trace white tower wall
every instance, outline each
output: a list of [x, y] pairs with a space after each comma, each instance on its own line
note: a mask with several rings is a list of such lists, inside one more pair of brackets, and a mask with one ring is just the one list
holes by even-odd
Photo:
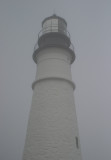
[[72, 82], [71, 73], [71, 68], [70, 64], [71, 60], [71, 55], [67, 50], [60, 48], [54, 47], [50, 47], [48, 48], [43, 49], [45, 50], [40, 51], [38, 55], [37, 56], [37, 75], [36, 80], [42, 79], [45, 78], [52, 77], [63, 78]]
[[81, 160], [81, 154], [79, 140], [76, 112], [74, 102], [74, 97], [73, 93], [74, 89], [74, 85], [72, 81], [71, 72], [71, 63], [73, 58], [71, 53], [67, 48], [61, 47], [48, 46], [41, 49], [36, 56], [37, 68], [37, 72], [35, 80], [32, 86], [33, 90], [32, 104], [31, 107], [29, 118], [25, 145], [24, 150], [23, 160]]

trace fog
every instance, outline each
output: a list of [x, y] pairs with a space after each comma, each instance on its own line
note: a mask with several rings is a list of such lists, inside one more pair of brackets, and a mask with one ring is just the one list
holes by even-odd
[[21, 160], [24, 146], [27, 126], [29, 113], [31, 105], [32, 94], [33, 92], [31, 86], [35, 78], [36, 70], [36, 65], [32, 59], [33, 49], [38, 37], [38, 34], [41, 29], [41, 23], [43, 19], [55, 13], [59, 16], [63, 17], [68, 23], [68, 30], [71, 36], [71, 42], [74, 44], [76, 59], [72, 66], [72, 74], [73, 80], [76, 85], [76, 88], [74, 92], [74, 96], [77, 114], [82, 156], [82, 160], [111, 160], [111, 83], [111, 19], [111, 0], [9, 0], [1, 0], [0, 3], [0, 160]]

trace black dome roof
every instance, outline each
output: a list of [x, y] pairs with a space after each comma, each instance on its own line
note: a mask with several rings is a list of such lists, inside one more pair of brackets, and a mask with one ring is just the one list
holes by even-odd
[[42, 22], [42, 27], [44, 23], [44, 22], [50, 19], [59, 19], [65, 23], [67, 27], [67, 21], [66, 23], [65, 19], [61, 18], [63, 17], [58, 16], [55, 14], [52, 15], [52, 16], [45, 18]]

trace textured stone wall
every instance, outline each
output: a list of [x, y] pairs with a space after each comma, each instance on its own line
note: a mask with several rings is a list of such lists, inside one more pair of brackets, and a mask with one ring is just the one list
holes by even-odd
[[50, 48], [45, 50], [41, 51], [37, 57], [37, 73], [34, 85], [33, 86], [34, 90], [32, 99], [32, 103], [29, 117], [28, 126], [25, 145], [24, 152], [23, 160], [81, 160], [81, 155], [80, 151], [78, 129], [77, 124], [76, 113], [74, 104], [73, 89], [73, 83], [69, 83], [72, 81], [71, 76], [70, 64], [71, 58], [69, 53], [63, 49]]

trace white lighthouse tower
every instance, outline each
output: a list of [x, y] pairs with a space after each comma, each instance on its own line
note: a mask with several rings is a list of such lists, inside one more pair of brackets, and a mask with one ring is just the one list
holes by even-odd
[[59, 16], [53, 15], [43, 20], [42, 25], [42, 29], [38, 35], [38, 42], [35, 47], [33, 55], [33, 59], [37, 65], [37, 72], [35, 80], [32, 86], [33, 90], [32, 104], [29, 117], [28, 126], [25, 145], [24, 150], [23, 160], [81, 160], [81, 155], [77, 123], [76, 112], [74, 104], [74, 99], [73, 92], [75, 87], [71, 75], [71, 65], [74, 61], [75, 57], [74, 51], [70, 39], [70, 35], [67, 29], [67, 24], [65, 20]]

